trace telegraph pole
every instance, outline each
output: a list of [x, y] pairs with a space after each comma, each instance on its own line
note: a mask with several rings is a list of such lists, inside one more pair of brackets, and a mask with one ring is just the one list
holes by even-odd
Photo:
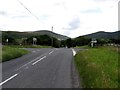
[[[53, 38], [51, 33], [51, 46], [53, 46]], [[52, 33], [53, 31], [53, 25], [52, 27]]]

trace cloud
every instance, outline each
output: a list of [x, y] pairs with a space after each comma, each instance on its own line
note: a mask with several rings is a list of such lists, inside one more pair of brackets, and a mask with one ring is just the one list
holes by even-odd
[[73, 20], [69, 22], [68, 27], [63, 28], [63, 29], [70, 30], [74, 30], [79, 28], [80, 26], [80, 19], [78, 18], [77, 18], [73, 19]]
[[[92, 1], [99, 2], [108, 2], [106, 1], [110, 2], [108, 1], [114, 1], [112, 0], [94, 0]], [[116, 1], [120, 1], [118, 0], [113, 0]]]
[[63, 34], [68, 36], [72, 33], [71, 32], [67, 30], [63, 32]]
[[102, 11], [100, 8], [96, 7], [97, 8], [89, 9], [81, 11], [83, 13], [101, 13]]
[[4, 11], [0, 11], [0, 15], [3, 15], [4, 16], [8, 14]]
[[28, 18], [30, 16], [21, 15], [19, 16], [14, 16], [11, 18]]
[[42, 20], [47, 20], [49, 17], [49, 15], [45, 14], [47, 15], [41, 15], [40, 18]]
[[75, 37], [86, 34], [91, 33], [102, 30], [103, 31], [116, 31], [118, 23], [118, 9], [118, 4], [119, 3], [115, 2], [119, 0], [20, 0], [29, 10], [39, 18], [39, 21], [34, 17], [24, 8], [15, 0], [2, 0], [0, 4], [0, 28], [2, 28], [6, 30], [14, 30], [19, 31], [17, 30], [24, 31], [31, 31], [40, 30], [44, 29], [51, 30], [51, 26], [54, 26], [54, 32], [66, 35], [70, 37]]

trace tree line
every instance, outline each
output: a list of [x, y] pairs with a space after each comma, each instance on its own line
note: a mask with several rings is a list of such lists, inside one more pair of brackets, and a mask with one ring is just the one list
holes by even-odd
[[[33, 45], [33, 38], [36, 38], [37, 39], [36, 44], [37, 45], [42, 45], [49, 46], [58, 47], [56, 48], [61, 47], [69, 47], [67, 48], [79, 46], [90, 45], [92, 38], [87, 38], [83, 36], [78, 37], [73, 39], [71, 38], [69, 38], [65, 40], [58, 40], [57, 38], [47, 35], [38, 35], [34, 36], [34, 35], [29, 37], [19, 38], [15, 38], [11, 36], [3, 35], [2, 38], [2, 44], [4, 45], [8, 44], [6, 45]], [[102, 45], [110, 43], [119, 44], [120, 44], [120, 39], [96, 39], [97, 41], [96, 45]], [[7, 40], [8, 38], [8, 42]]]

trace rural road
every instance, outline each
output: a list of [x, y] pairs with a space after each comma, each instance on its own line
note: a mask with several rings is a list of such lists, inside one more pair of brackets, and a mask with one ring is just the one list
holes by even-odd
[[31, 51], [32, 52], [28, 54], [16, 59], [2, 63], [2, 82], [0, 82], [0, 86], [2, 86], [2, 88], [72, 88], [73, 86], [72, 75], [71, 68], [71, 64], [76, 51], [79, 51], [77, 50], [76, 50], [68, 48], [47, 48], [37, 49], [28, 48], [27, 50]]

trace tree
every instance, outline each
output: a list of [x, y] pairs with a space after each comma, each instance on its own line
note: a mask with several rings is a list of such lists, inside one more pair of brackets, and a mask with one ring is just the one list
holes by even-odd
[[81, 37], [78, 37], [74, 39], [77, 46], [89, 45], [88, 44], [90, 43], [91, 39], [83, 37], [84, 36], [79, 36]]
[[68, 48], [72, 47], [72, 39], [70, 38], [66, 40], [66, 44]]
[[53, 47], [59, 48], [60, 47], [60, 43], [61, 43], [58, 39], [54, 38], [53, 39]]
[[66, 40], [62, 40], [61, 43], [61, 47], [66, 47]]
[[[2, 43], [5, 44], [12, 44], [15, 45], [13, 44], [18, 44], [15, 39], [15, 38], [8, 36], [2, 36]], [[9, 42], [6, 41], [7, 39], [8, 41]]]

